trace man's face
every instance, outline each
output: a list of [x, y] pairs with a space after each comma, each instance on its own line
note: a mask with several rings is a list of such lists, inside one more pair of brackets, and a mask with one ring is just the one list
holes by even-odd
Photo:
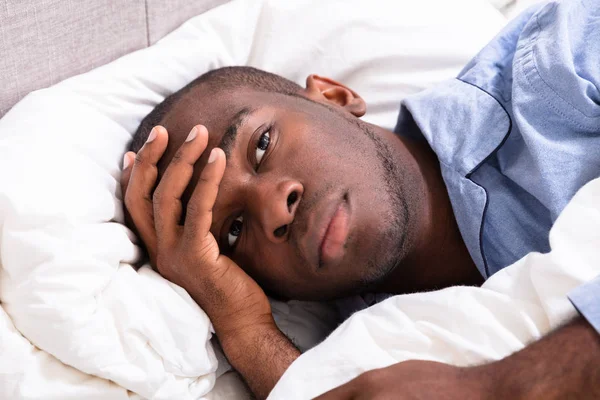
[[340, 107], [315, 102], [305, 98], [243, 89], [233, 92], [210, 94], [199, 88], [180, 101], [162, 122], [170, 133], [170, 142], [165, 159], [169, 159], [194, 125], [203, 124], [209, 131], [209, 146], [196, 166], [194, 177], [186, 195], [190, 196], [211, 148], [219, 146], [226, 150], [227, 165], [213, 212], [212, 233], [218, 241], [221, 252], [234, 260], [267, 291], [287, 298], [318, 299], [337, 297], [358, 291], [379, 280], [394, 267], [402, 256], [402, 250], [410, 221], [411, 210], [404, 193], [407, 172], [401, 163], [395, 161], [388, 143], [366, 125]]

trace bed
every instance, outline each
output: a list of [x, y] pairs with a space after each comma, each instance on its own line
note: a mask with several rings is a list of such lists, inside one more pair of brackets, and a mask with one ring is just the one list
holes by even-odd
[[[384, 0], [368, 7], [354, 0], [338, 24], [287, 47], [285, 37], [272, 34], [282, 27], [308, 20], [309, 10], [324, 3], [305, 0], [293, 4], [281, 1], [224, 1], [96, 0], [83, 2], [48, 0], [38, 2], [5, 0], [0, 3], [0, 81], [0, 170], [4, 171], [0, 183], [0, 352], [0, 397], [29, 399], [248, 398], [245, 386], [236, 373], [230, 369], [211, 336], [210, 321], [182, 289], [169, 284], [146, 266], [135, 265], [141, 256], [134, 236], [123, 226], [116, 180], [120, 169], [115, 157], [122, 152], [141, 118], [163, 98], [202, 72], [221, 65], [246, 63], [278, 72], [300, 82], [312, 68], [325, 72], [359, 89], [372, 106], [368, 120], [390, 128], [393, 123], [399, 98], [450, 77], [507, 21], [497, 10], [510, 16], [532, 2], [491, 1], [496, 9], [481, 0], [437, 1], [410, 6], [408, 1], [395, 4], [398, 18], [383, 18]], [[312, 304], [272, 302], [278, 324], [304, 350], [310, 349], [337, 325], [330, 308]], [[499, 357], [545, 332], [574, 311], [561, 302], [550, 319], [542, 303], [525, 308], [535, 315], [518, 321], [529, 327], [518, 340], [493, 353], [472, 349], [470, 361]], [[275, 398], [307, 398], [347, 379], [349, 375], [323, 380], [304, 393], [297, 384], [298, 379], [317, 379], [309, 374], [311, 362], [324, 358], [319, 349], [293, 366], [298, 375], [286, 378], [271, 396]], [[382, 39], [363, 54], [350, 54], [348, 42], [357, 31]], [[23, 167], [13, 170], [24, 154], [44, 168]], [[399, 39], [418, 32], [418, 47]], [[593, 267], [570, 281], [572, 285], [594, 273]], [[401, 74], [369, 60], [389, 61]], [[315, 349], [337, 348], [339, 342], [328, 341]], [[330, 1], [327, 6], [339, 11], [343, 2]], [[438, 11], [433, 17], [425, 12], [432, 3]], [[369, 366], [355, 363], [352, 375]], [[271, 48], [278, 48], [278, 58], [267, 57]], [[405, 327], [416, 318], [401, 316]], [[169, 55], [168, 61], [157, 63], [158, 55]], [[385, 51], [400, 41], [397, 52]], [[173, 34], [164, 36], [194, 16]], [[68, 178], [79, 185], [64, 185]], [[353, 324], [363, 324], [360, 314]], [[34, 189], [27, 182], [40, 182]], [[424, 308], [412, 307], [419, 314]]]
[[[0, 43], [3, 56], [0, 60], [0, 84], [3, 89], [0, 95], [0, 118], [16, 103], [29, 92], [49, 86], [71, 76], [85, 72], [114, 60], [133, 51], [150, 46], [190, 18], [203, 13], [223, 3], [228, 0], [171, 1], [157, 0], [91, 0], [84, 2], [53, 0], [31, 1], [3, 0], [0, 4]], [[538, 0], [487, 0], [509, 19]]]

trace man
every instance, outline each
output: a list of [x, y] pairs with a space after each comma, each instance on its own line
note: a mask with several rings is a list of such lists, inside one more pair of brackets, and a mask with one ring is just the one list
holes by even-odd
[[[573, 193], [600, 172], [600, 7], [592, 0], [553, 2], [526, 12], [508, 26], [453, 80], [404, 100], [395, 133], [360, 121], [367, 107], [359, 95], [336, 81], [314, 75], [308, 77], [305, 89], [275, 75], [248, 68], [227, 68], [209, 72], [164, 101], [142, 123], [131, 146], [135, 153], [125, 154], [123, 182], [126, 206], [153, 262], [163, 276], [184, 287], [209, 315], [228, 358], [258, 397], [265, 397], [299, 352], [275, 327], [265, 292], [284, 298], [313, 299], [337, 298], [361, 292], [400, 293], [459, 285], [476, 285], [531, 251], [548, 251], [548, 230]], [[600, 396], [600, 295], [598, 278], [572, 292], [569, 297], [582, 316], [538, 342], [498, 362], [463, 369], [422, 360], [403, 363], [367, 373], [322, 397], [326, 399], [351, 398], [595, 398]]]

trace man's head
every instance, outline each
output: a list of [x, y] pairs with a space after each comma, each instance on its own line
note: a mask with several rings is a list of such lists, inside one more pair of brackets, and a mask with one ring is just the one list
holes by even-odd
[[362, 290], [379, 282], [407, 255], [415, 239], [416, 223], [422, 186], [416, 177], [416, 166], [409, 153], [391, 133], [363, 122], [359, 119], [365, 112], [365, 103], [356, 93], [335, 81], [314, 75], [308, 76], [305, 88], [279, 76], [248, 67], [229, 67], [212, 71], [200, 77], [156, 107], [142, 122], [132, 144], [132, 150], [138, 152], [154, 125], [163, 125], [169, 133], [169, 146], [159, 165], [159, 178], [193, 126], [200, 124], [207, 126], [210, 144], [199, 161], [184, 200], [189, 198], [212, 147], [222, 147], [227, 155], [227, 166], [213, 212], [212, 231], [223, 254], [228, 255], [269, 292], [288, 298], [331, 298]]

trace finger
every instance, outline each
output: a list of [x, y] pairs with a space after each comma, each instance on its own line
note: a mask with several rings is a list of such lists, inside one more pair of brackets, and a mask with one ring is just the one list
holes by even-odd
[[208, 131], [203, 125], [196, 125], [191, 131], [185, 141], [180, 147], [169, 164], [153, 196], [155, 224], [157, 233], [161, 239], [172, 240], [176, 237], [179, 227], [182, 211], [182, 205], [181, 198], [187, 187], [193, 175], [195, 163], [200, 157], [206, 148], [208, 141]]
[[218, 193], [220, 184], [225, 170], [226, 162], [226, 158], [222, 149], [213, 147], [207, 163], [202, 172], [188, 204], [185, 227], [186, 234], [197, 237], [203, 238], [208, 234], [212, 223], [213, 213], [213, 209]]
[[123, 160], [122, 172], [120, 180], [121, 191], [123, 200], [126, 192], [131, 175], [132, 168], [131, 168], [135, 160], [136, 155], [133, 151], [129, 151], [125, 153]]
[[[125, 191], [124, 199], [127, 211], [129, 212], [132, 221], [148, 251], [152, 262], [155, 260], [156, 248], [156, 234], [154, 224], [152, 201], [152, 191], [156, 183], [158, 173], [157, 164], [165, 151], [168, 143], [168, 135], [166, 129], [158, 125], [151, 131], [146, 142], [136, 155], [133, 164], [130, 168], [129, 177]], [[122, 182], [127, 179], [124, 175]]]
[[[121, 198], [124, 203], [125, 195], [131, 175], [132, 168], [136, 155], [133, 151], [129, 151], [124, 154], [122, 170], [120, 181], [121, 193]], [[137, 229], [134, 224], [130, 214], [128, 211], [126, 206], [124, 205], [124, 213], [125, 225], [134, 231], [139, 236]]]

